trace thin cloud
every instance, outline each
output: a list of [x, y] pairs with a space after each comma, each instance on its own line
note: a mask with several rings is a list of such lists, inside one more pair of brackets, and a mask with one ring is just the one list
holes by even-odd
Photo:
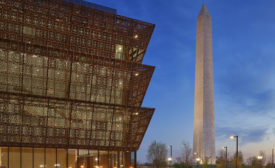
[[216, 135], [218, 139], [229, 139], [227, 138], [231, 135], [238, 135], [240, 140], [240, 144], [243, 145], [247, 144], [248, 143], [252, 143], [259, 142], [263, 141], [267, 134], [267, 132], [268, 128], [233, 128], [220, 127], [216, 128]]

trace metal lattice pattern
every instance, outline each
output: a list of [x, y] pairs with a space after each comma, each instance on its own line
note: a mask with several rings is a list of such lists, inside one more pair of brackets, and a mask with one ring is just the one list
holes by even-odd
[[106, 57], [111, 58], [116, 58], [116, 45], [123, 45], [123, 59], [141, 63], [149, 42], [154, 26], [153, 24], [148, 23], [106, 12], [83, 6], [60, 0], [0, 0], [0, 38], [14, 41], [13, 45], [18, 51], [42, 55], [51, 55], [61, 57], [68, 57], [70, 52]]
[[23, 146], [46, 147], [82, 148], [105, 149], [137, 150], [144, 135], [153, 113], [154, 109], [128, 107], [77, 101], [66, 101], [58, 99], [35, 97], [1, 93], [0, 96], [0, 146]]
[[96, 57], [90, 57], [72, 56], [73, 58], [69, 60], [65, 60], [56, 58], [25, 54], [9, 50], [0, 50], [0, 91], [15, 93], [19, 93], [42, 96], [46, 96], [67, 99], [88, 101], [115, 104], [126, 104], [129, 106], [140, 106], [142, 102], [151, 78], [154, 68], [149, 66], [112, 59], [103, 59]]
[[142, 102], [153, 73], [154, 67], [141, 64], [154, 27], [154, 25], [114, 14], [60, 0], [0, 0], [0, 142], [0, 146], [17, 146], [78, 148], [134, 151], [138, 149], [155, 109], [141, 108]]

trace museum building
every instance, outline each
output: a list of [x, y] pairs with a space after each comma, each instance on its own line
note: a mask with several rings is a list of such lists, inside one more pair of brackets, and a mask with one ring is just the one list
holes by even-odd
[[154, 108], [146, 108], [141, 106], [155, 67], [141, 64], [155, 26], [156, 25], [118, 15], [115, 9], [106, 7], [80, 0], [0, 0], [0, 168], [136, 168], [136, 153], [141, 143], [154, 112]]

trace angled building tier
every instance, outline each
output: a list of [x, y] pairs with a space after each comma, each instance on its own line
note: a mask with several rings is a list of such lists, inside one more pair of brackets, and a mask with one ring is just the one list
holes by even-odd
[[81, 0], [0, 0], [0, 153], [0, 168], [46, 168], [123, 168], [136, 167], [136, 155], [155, 109], [141, 107], [147, 89], [154, 71], [154, 67], [141, 64], [154, 28], [153, 24], [117, 15], [116, 10]]

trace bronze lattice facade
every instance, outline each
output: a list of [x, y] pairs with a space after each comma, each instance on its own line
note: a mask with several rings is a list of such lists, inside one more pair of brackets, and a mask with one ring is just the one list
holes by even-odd
[[[54, 167], [81, 168], [98, 166], [109, 167], [128, 167], [135, 166], [134, 162], [129, 163], [125, 161], [136, 156], [136, 151], [139, 147], [155, 109], [141, 107], [142, 102], [153, 73], [155, 67], [141, 64], [154, 28], [152, 24], [121, 16], [111, 12], [97, 9], [63, 0], [0, 0], [0, 168], [13, 168], [14, 161], [9, 159], [16, 158], [11, 152], [19, 153], [19, 168], [24, 168], [23, 159], [25, 155], [24, 151], [29, 151], [32, 161], [27, 167]], [[40, 153], [43, 161], [36, 166], [35, 156]], [[52, 163], [47, 165], [47, 160], [52, 156], [56, 157]], [[93, 158], [93, 164], [88, 163], [88, 158]], [[62, 155], [66, 161], [58, 159]], [[78, 158], [74, 161], [70, 162], [70, 158]]]

